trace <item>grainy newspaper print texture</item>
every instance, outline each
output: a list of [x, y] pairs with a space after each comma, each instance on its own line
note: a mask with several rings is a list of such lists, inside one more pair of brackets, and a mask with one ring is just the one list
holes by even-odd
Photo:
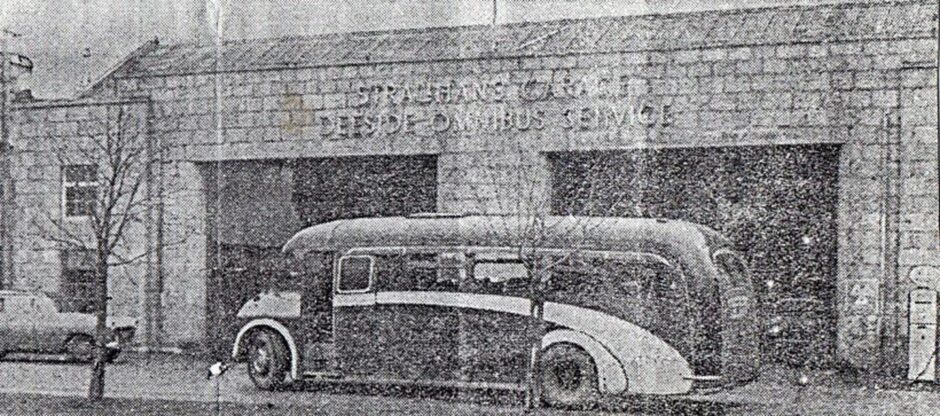
[[6, 0], [0, 8], [0, 414], [544, 414], [566, 413], [659, 415], [938, 414], [938, 292], [940, 288], [940, 184], [938, 178], [938, 0], [296, 0]]

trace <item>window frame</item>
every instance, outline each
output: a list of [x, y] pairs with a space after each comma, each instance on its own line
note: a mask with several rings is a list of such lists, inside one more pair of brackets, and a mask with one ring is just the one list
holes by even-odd
[[[370, 255], [346, 255], [341, 257], [337, 260], [335, 277], [334, 281], [335, 293], [340, 294], [352, 294], [367, 293], [371, 291], [374, 284], [375, 268], [375, 258]], [[360, 258], [364, 258], [369, 260], [369, 271], [367, 285], [365, 289], [347, 290], [343, 290], [341, 286], [342, 278], [342, 268], [344, 260], [351, 259], [358, 259]]]
[[685, 270], [677, 263], [660, 254], [644, 251], [612, 251], [588, 250], [576, 253], [577, 256], [581, 256], [585, 258], [592, 258], [604, 261], [615, 261], [625, 263], [634, 263], [639, 265], [646, 264], [656, 264], [661, 266], [677, 277], [671, 282], [677, 285], [675, 289], [683, 299], [683, 304], [687, 303], [691, 294], [690, 279]]
[[[515, 280], [524, 280], [527, 282], [530, 277], [528, 268], [525, 263], [517, 259], [476, 259], [472, 262], [471, 269], [471, 274], [474, 281], [481, 282], [487, 281], [491, 284], [503, 284]], [[494, 281], [488, 278], [482, 278], [477, 275], [477, 267], [482, 264], [492, 264], [496, 265], [505, 264], [517, 265], [521, 266], [526, 275], [522, 278], [517, 277], [499, 281]]]
[[88, 313], [94, 310], [95, 299], [94, 290], [95, 280], [94, 251], [89, 249], [65, 249], [60, 251], [61, 266], [60, 271], [60, 284], [59, 293], [57, 297], [60, 303], [58, 310], [62, 312], [73, 312]]
[[[93, 164], [70, 164], [62, 166], [62, 180], [61, 203], [62, 214], [66, 218], [77, 218], [75, 219], [85, 218], [93, 215], [94, 207], [91, 208], [88, 213], [78, 214], [69, 214], [69, 202], [68, 193], [70, 189], [91, 188], [95, 189], [93, 193], [96, 196], [99, 190], [100, 183], [97, 177], [97, 167]], [[94, 171], [96, 178], [94, 181], [74, 181], [69, 179], [68, 170], [71, 168], [89, 168]], [[94, 198], [92, 202], [97, 204], [97, 198]]]
[[[410, 284], [407, 290], [427, 292], [458, 291], [461, 284], [468, 276], [467, 266], [468, 260], [465, 252], [450, 250], [406, 250], [400, 255], [405, 258], [403, 263], [405, 270], [412, 272], [419, 270], [428, 270], [434, 272], [434, 280], [429, 287], [418, 289], [416, 284], [418, 281], [413, 274], [408, 274], [407, 278]], [[435, 260], [427, 261], [413, 260], [408, 256], [429, 255], [433, 256]], [[457, 271], [457, 279], [446, 278], [445, 271]], [[444, 285], [453, 285], [453, 288], [443, 289], [438, 287]]]

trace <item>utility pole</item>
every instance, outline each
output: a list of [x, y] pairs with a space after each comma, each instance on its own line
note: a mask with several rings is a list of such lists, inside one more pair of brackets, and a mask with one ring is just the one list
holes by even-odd
[[492, 9], [493, 10], [491, 26], [495, 26], [497, 22], [498, 12], [498, 8], [497, 4], [498, 0], [493, 0], [493, 4]]
[[0, 76], [0, 115], [0, 288], [6, 288], [12, 279], [12, 256], [10, 220], [12, 195], [11, 178], [11, 154], [12, 148], [9, 142], [8, 125], [9, 101], [9, 86], [7, 82], [7, 64], [9, 60], [7, 41], [8, 36], [15, 37], [20, 35], [5, 28], [0, 33]]
[[[0, 288], [5, 288], [13, 283], [13, 240], [12, 235], [14, 190], [12, 176], [13, 147], [10, 143], [9, 131], [11, 99], [11, 81], [15, 80], [19, 69], [32, 70], [32, 63], [27, 57], [17, 54], [11, 54], [8, 49], [8, 38], [18, 38], [21, 34], [3, 27], [0, 31]], [[11, 63], [20, 69], [10, 68]]]

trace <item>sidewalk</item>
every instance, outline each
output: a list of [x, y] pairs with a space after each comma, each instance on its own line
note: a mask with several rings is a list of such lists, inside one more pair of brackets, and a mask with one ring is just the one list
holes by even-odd
[[40, 395], [10, 394], [0, 394], [0, 415], [34, 415], [109, 416], [133, 414], [138, 415], [249, 415], [278, 413], [283, 414], [314, 414], [314, 410], [306, 411], [302, 408], [281, 408], [258, 405], [253, 406], [229, 403], [223, 403], [218, 406], [212, 403], [190, 402], [159, 400], [123, 399], [106, 398], [101, 403], [90, 403], [83, 398]]
[[[940, 391], [936, 384], [922, 383], [913, 384], [902, 380], [889, 379], [861, 381], [855, 380], [847, 381], [834, 374], [820, 371], [801, 373], [797, 370], [784, 367], [770, 367], [754, 382], [735, 389], [710, 395], [698, 396], [691, 399], [739, 406], [761, 414], [800, 415], [820, 414], [827, 415], [857, 414], [864, 415], [927, 415], [940, 414]], [[805, 384], [800, 383], [801, 374], [806, 376]]]

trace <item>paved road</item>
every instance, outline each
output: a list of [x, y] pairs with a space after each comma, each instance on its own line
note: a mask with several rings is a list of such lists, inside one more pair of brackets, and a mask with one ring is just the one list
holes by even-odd
[[[234, 367], [216, 382], [207, 380], [207, 363], [193, 358], [169, 357], [123, 359], [107, 368], [106, 396], [116, 398], [156, 399], [211, 403], [218, 399], [222, 402], [269, 405], [273, 408], [292, 406], [308, 407], [312, 405], [330, 410], [331, 414], [361, 414], [363, 409], [369, 409], [368, 413], [403, 414], [495, 414], [520, 412], [518, 406], [498, 406], [455, 400], [444, 400], [422, 394], [373, 395], [331, 391], [326, 393], [315, 391], [290, 391], [266, 392], [255, 389], [245, 374], [243, 366]], [[82, 396], [86, 393], [89, 370], [87, 365], [46, 362], [5, 362], [0, 362], [0, 394], [37, 394], [61, 396]]]
[[[108, 367], [106, 390], [106, 397], [122, 399], [166, 400], [205, 403], [233, 403], [273, 409], [273, 413], [283, 413], [288, 409], [318, 409], [317, 413], [361, 415], [366, 414], [448, 415], [513, 414], [523, 413], [521, 395], [513, 393], [489, 394], [483, 392], [457, 392], [448, 390], [368, 387], [360, 386], [327, 387], [307, 385], [288, 391], [269, 392], [257, 390], [248, 378], [243, 364], [234, 367], [218, 380], [207, 380], [207, 361], [181, 356], [129, 356]], [[89, 370], [87, 365], [52, 362], [0, 361], [0, 395], [33, 395], [83, 397], [86, 393]], [[672, 414], [715, 414], [704, 405], [693, 403], [633, 402], [597, 403], [598, 408], [587, 413]], [[572, 411], [544, 410], [540, 414], [582, 413]]]
[[[107, 397], [193, 402], [214, 404], [217, 399], [221, 402], [271, 409], [280, 414], [286, 409], [318, 409], [314, 413], [359, 415], [366, 414], [448, 415], [507, 414], [522, 413], [520, 396], [509, 394], [488, 395], [481, 393], [407, 389], [387, 390], [359, 387], [325, 388], [307, 385], [293, 391], [264, 392], [254, 388], [241, 365], [233, 368], [216, 382], [206, 379], [208, 361], [184, 356], [129, 356], [108, 367]], [[601, 412], [644, 414], [858, 414], [869, 415], [900, 414], [940, 414], [940, 386], [920, 385], [871, 385], [847, 384], [831, 377], [814, 377], [808, 386], [800, 387], [792, 383], [793, 372], [767, 369], [758, 382], [737, 389], [700, 398], [707, 403], [697, 403], [683, 400], [639, 402], [635, 400], [617, 398], [599, 404]], [[0, 365], [0, 395], [39, 394], [43, 395], [80, 397], [86, 394], [89, 366], [49, 362], [18, 362], [2, 361]], [[554, 411], [542, 413], [566, 413]]]

